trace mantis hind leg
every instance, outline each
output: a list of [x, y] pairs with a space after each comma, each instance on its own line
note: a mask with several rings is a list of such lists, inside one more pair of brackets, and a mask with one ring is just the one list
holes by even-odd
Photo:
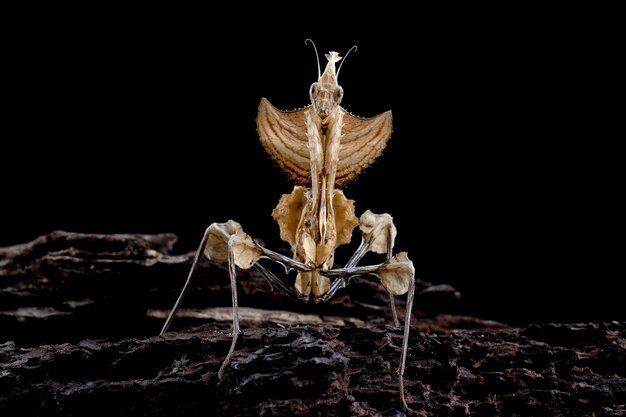
[[[363, 266], [351, 266], [357, 263], [352, 260], [347, 264], [351, 267], [333, 269], [322, 272], [327, 276], [335, 278], [327, 295], [330, 298], [338, 288], [342, 288], [348, 285], [353, 277], [371, 275], [378, 276], [392, 298], [394, 294], [400, 295], [406, 293], [407, 297], [402, 346], [398, 371], [398, 377], [400, 400], [405, 410], [412, 415], [423, 415], [410, 408], [406, 401], [404, 383], [404, 375], [407, 355], [411, 321], [411, 313], [414, 299], [415, 283], [415, 272], [412, 265], [406, 256], [405, 252], [389, 259], [384, 264]], [[404, 274], [398, 275], [399, 269], [394, 268], [400, 265], [405, 262]], [[387, 266], [393, 264], [394, 266], [390, 275], [386, 275]], [[398, 281], [402, 281], [403, 285], [397, 287]]]
[[[359, 262], [368, 251], [369, 249], [365, 237], [363, 237], [359, 246], [346, 264], [345, 268], [349, 268], [356, 267]], [[386, 259], [388, 260], [392, 258], [393, 254], [393, 248], [394, 238], [391, 227], [387, 231]], [[400, 326], [395, 306], [394, 294], [389, 293], [389, 302], [393, 323], [396, 328]]]
[[209, 228], [208, 227], [204, 234], [198, 249], [196, 253], [189, 273], [187, 279], [175, 304], [170, 312], [162, 329], [159, 335], [163, 335], [169, 328], [174, 317], [176, 313], [179, 308], [182, 301], [189, 289], [190, 284], [197, 270], [199, 263], [200, 259], [203, 254], [207, 244]]
[[242, 332], [239, 324], [238, 307], [236, 280], [236, 272], [233, 249], [232, 244], [232, 240], [229, 240], [228, 249], [228, 268], [230, 280], [232, 297], [233, 318], [232, 331], [232, 339], [230, 348], [227, 355], [219, 369], [218, 374], [218, 378], [220, 381], [223, 379], [225, 367], [229, 364], [236, 348], [236, 344], [239, 336]]
[[[414, 415], [425, 415], [409, 408], [405, 398], [404, 379], [404, 374], [407, 354], [408, 352], [408, 346], [411, 318], [412, 305], [414, 300], [415, 282], [414, 276], [409, 282], [409, 289], [407, 293], [407, 297], [405, 318], [404, 327], [402, 348], [400, 361], [400, 365], [398, 370], [399, 376], [399, 389], [401, 402], [406, 411]], [[393, 304], [393, 294], [389, 293], [391, 298]], [[395, 308], [393, 311], [395, 316]], [[396, 321], [398, 317], [394, 317]]]
[[206, 230], [196, 253], [185, 284], [160, 333], [161, 336], [167, 331], [184, 297], [188, 291], [192, 280], [198, 268], [201, 256], [205, 256], [210, 260], [218, 262], [227, 262], [231, 288], [233, 313], [232, 336], [233, 337], [229, 351], [218, 372], [219, 380], [223, 378], [225, 367], [229, 364], [235, 350], [238, 337], [242, 333], [239, 322], [237, 289], [236, 282], [236, 267], [247, 269], [255, 266], [275, 288], [288, 295], [294, 295], [293, 291], [286, 286], [268, 270], [256, 262], [263, 257], [283, 265], [287, 271], [291, 269], [302, 271], [309, 271], [311, 267], [260, 246], [242, 230], [238, 223], [231, 221], [225, 223], [214, 223]]
[[[231, 284], [233, 312], [233, 322], [232, 329], [233, 337], [229, 351], [218, 372], [218, 378], [222, 380], [224, 368], [228, 365], [234, 352], [238, 338], [241, 331], [239, 323], [237, 294], [236, 283], [236, 273], [231, 240], [228, 241], [228, 268]], [[161, 336], [168, 330], [175, 315], [179, 308], [184, 297], [188, 291], [193, 278], [198, 268], [202, 256], [206, 248], [211, 228], [207, 228], [196, 253], [189, 273], [186, 281], [173, 308], [172, 308], [160, 333]]]

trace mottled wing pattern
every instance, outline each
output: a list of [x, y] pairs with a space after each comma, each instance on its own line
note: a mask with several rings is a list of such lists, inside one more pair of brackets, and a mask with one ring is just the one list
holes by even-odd
[[[309, 186], [311, 181], [310, 162], [310, 155], [305, 126], [305, 113], [311, 106], [291, 112], [278, 110], [267, 100], [263, 98], [260, 103], [257, 120], [257, 128], [263, 147], [274, 161], [287, 173], [289, 177], [299, 185]], [[343, 120], [342, 135], [335, 185], [338, 189], [353, 180], [381, 154], [392, 132], [392, 117], [389, 111], [372, 118], [362, 118], [354, 116], [342, 109], [345, 113]]]
[[336, 178], [336, 187], [340, 188], [356, 178], [362, 171], [374, 162], [377, 157], [381, 155], [392, 132], [392, 115], [390, 110], [372, 118], [362, 118], [354, 116], [346, 111], [343, 120], [342, 136]]
[[310, 155], [305, 126], [305, 112], [310, 106], [294, 111], [289, 112], [277, 110], [267, 99], [263, 98], [259, 106], [257, 120], [257, 128], [263, 147], [270, 156], [288, 175], [297, 185], [309, 186], [311, 181], [310, 162]]

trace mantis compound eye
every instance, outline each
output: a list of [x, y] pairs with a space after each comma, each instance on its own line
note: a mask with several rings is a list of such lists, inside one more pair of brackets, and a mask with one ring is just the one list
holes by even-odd
[[309, 92], [311, 97], [317, 95], [318, 90], [318, 86], [317, 82], [315, 82], [310, 86], [310, 90]]
[[344, 92], [342, 87], [341, 86], [337, 86], [334, 93], [336, 103], [337, 102], [338, 102], [342, 99]]

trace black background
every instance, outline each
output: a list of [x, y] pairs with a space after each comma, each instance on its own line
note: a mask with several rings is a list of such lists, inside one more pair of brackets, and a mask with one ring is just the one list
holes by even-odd
[[580, 20], [570, 23], [566, 17], [503, 13], [496, 18], [460, 13], [425, 14], [402, 23], [383, 13], [366, 18], [326, 16], [313, 25], [290, 18], [290, 26], [260, 18], [252, 25], [213, 12], [172, 14], [87, 13], [76, 19], [56, 10], [53, 17], [23, 15], [9, 38], [5, 64], [5, 104], [1, 159], [0, 245], [15, 245], [56, 229], [83, 232], [147, 233], [172, 232], [179, 234], [178, 252], [194, 250], [209, 223], [236, 219], [251, 234], [274, 248], [281, 244], [271, 212], [282, 194], [290, 192], [293, 185], [265, 154], [255, 132], [256, 109], [262, 96], [286, 111], [308, 104], [308, 87], [318, 76], [313, 49], [303, 41], [313, 37], [321, 54], [333, 49], [343, 54], [354, 44], [358, 45], [343, 67], [339, 81], [345, 91], [343, 106], [354, 114], [368, 117], [392, 109], [395, 130], [382, 157], [343, 191], [356, 202], [357, 216], [366, 209], [393, 214], [398, 231], [396, 250], [407, 250], [422, 280], [452, 284], [463, 293], [462, 311], [482, 317], [515, 322], [625, 319], [618, 287], [624, 275], [620, 225], [623, 212], [619, 154], [614, 146], [623, 139], [606, 127], [619, 115], [608, 103], [614, 98], [613, 55], [602, 48], [609, 38]]

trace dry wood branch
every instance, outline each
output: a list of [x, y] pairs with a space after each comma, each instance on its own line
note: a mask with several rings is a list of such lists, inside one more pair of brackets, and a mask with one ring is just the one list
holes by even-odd
[[[103, 337], [150, 336], [157, 334], [164, 321], [153, 314], [147, 314], [149, 310], [170, 310], [187, 275], [193, 254], [172, 255], [170, 251], [177, 238], [172, 234], [150, 235], [103, 235], [54, 232], [29, 243], [0, 249], [0, 342], [11, 340], [21, 345], [37, 345], [45, 343], [75, 342], [86, 338]], [[349, 287], [328, 303], [320, 305], [302, 304], [273, 291], [263, 277], [255, 271], [238, 270], [240, 306], [266, 310], [283, 310], [315, 315], [341, 318], [348, 322], [388, 323], [390, 315], [388, 299], [380, 285], [372, 281], [355, 279]], [[230, 308], [230, 291], [226, 268], [204, 262], [182, 307], [186, 309]], [[437, 286], [417, 280], [418, 308], [414, 313], [415, 318], [425, 314], [418, 307], [437, 303], [440, 309], [453, 302], [457, 294], [450, 286]], [[175, 319], [172, 330], [205, 324], [206, 318], [182, 317]], [[290, 286], [295, 278], [292, 274], [287, 280]]]
[[[242, 305], [253, 307], [242, 322], [245, 331], [222, 383], [218, 383], [216, 372], [230, 345], [229, 321], [221, 321], [229, 301], [228, 279], [224, 270], [207, 264], [183, 308], [204, 313], [198, 318], [178, 318], [173, 327], [183, 331], [156, 338], [163, 316], [177, 294], [189, 266], [190, 255], [169, 255], [175, 236], [85, 235], [57, 232], [27, 244], [0, 250], [0, 415], [53, 416], [104, 414], [111, 416], [209, 415], [338, 416], [358, 415], [387, 416], [402, 415], [397, 395], [398, 352], [402, 338], [401, 332], [380, 323], [366, 328], [349, 323], [352, 317], [384, 322], [388, 300], [382, 290], [366, 281], [321, 312], [274, 295], [261, 277], [253, 273], [242, 277]], [[433, 416], [565, 415], [570, 416], [617, 416], [626, 414], [626, 327], [625, 323], [545, 324], [519, 329], [466, 317], [441, 315], [415, 319], [409, 343], [406, 378], [409, 405]], [[293, 311], [323, 320], [317, 325], [301, 325], [281, 321], [280, 310]], [[431, 286], [420, 282], [420, 292], [427, 295]], [[340, 317], [345, 326], [331, 324]]]

